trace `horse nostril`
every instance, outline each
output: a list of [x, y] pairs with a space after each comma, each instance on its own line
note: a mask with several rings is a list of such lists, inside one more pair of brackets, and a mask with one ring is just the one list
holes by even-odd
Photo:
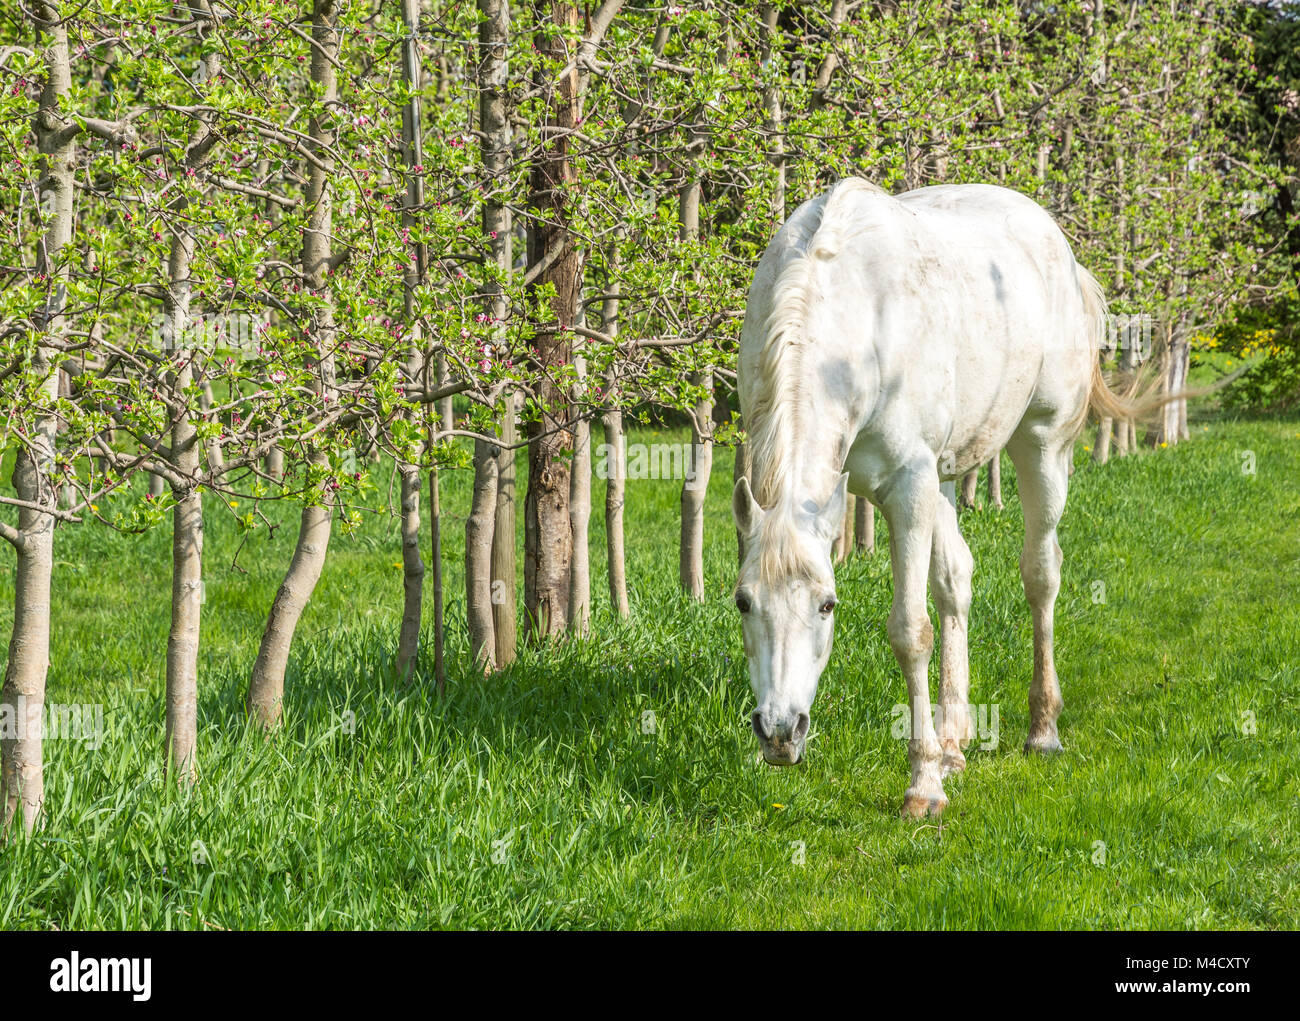
[[810, 727], [810, 717], [808, 713], [804, 712], [799, 715], [794, 731], [793, 740], [797, 742], [802, 741], [806, 736]]
[[751, 720], [753, 730], [756, 736], [761, 740], [768, 741], [768, 735], [765, 730], [763, 714], [761, 710], [755, 710], [752, 715]]

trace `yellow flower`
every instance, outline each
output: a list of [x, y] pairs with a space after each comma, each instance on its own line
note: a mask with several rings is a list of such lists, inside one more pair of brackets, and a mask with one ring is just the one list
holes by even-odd
[[773, 803], [772, 807], [778, 809], [784, 809], [786, 805], [779, 803]]
[[239, 501], [231, 501], [228, 505], [229, 507], [234, 508], [239, 506]]
[[97, 504], [91, 504], [89, 509], [93, 512], [98, 512], [99, 509]]
[[1167, 442], [1161, 442], [1160, 446], [1162, 447], [1160, 448], [1165, 448], [1168, 446]]

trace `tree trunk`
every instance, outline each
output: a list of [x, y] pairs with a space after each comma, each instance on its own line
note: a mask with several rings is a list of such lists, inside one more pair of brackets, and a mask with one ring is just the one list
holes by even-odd
[[[440, 487], [438, 469], [435, 465], [429, 472], [429, 493], [431, 532], [431, 562], [433, 573], [434, 622], [434, 671], [436, 689], [441, 696], [445, 691], [445, 649], [444, 588], [442, 566]], [[430, 422], [427, 432], [431, 438], [436, 438], [436, 427]]]
[[265, 728], [277, 726], [282, 716], [285, 674], [294, 632], [303, 611], [319, 579], [325, 559], [331, 532], [331, 512], [327, 506], [308, 505], [302, 511], [296, 547], [288, 570], [274, 601], [251, 674], [247, 711]]
[[701, 376], [692, 376], [692, 382], [702, 384], [709, 395], [696, 402], [692, 414], [692, 444], [690, 453], [686, 459], [686, 475], [681, 494], [681, 531], [679, 565], [680, 586], [693, 598], [701, 601], [704, 597], [703, 554], [704, 534], [704, 509], [708, 483], [711, 473], [713, 448], [712, 437], [712, 373]]
[[858, 496], [855, 510], [855, 544], [859, 552], [873, 553], [875, 546], [875, 509], [869, 500], [864, 497]]
[[[704, 396], [697, 401], [692, 410], [692, 442], [681, 495], [681, 528], [679, 562], [679, 579], [682, 589], [693, 598], [701, 601], [704, 597], [703, 556], [704, 534], [704, 509], [712, 463], [713, 374], [707, 371], [690, 375], [690, 383], [703, 389]], [[702, 179], [698, 161], [707, 138], [702, 124], [692, 126], [690, 153], [687, 177], [679, 196], [680, 241], [691, 246], [698, 240], [700, 232], [700, 206], [702, 198]]]
[[[513, 227], [510, 207], [497, 196], [497, 189], [504, 191], [511, 158], [511, 129], [507, 107], [508, 71], [507, 53], [510, 29], [510, 5], [504, 0], [480, 0], [480, 39], [482, 58], [480, 74], [480, 124], [483, 135], [484, 168], [491, 189], [483, 211], [484, 229], [488, 235], [497, 278], [488, 283], [491, 316], [501, 326], [507, 314], [505, 290], [513, 269], [512, 243]], [[492, 608], [497, 666], [505, 667], [515, 659], [517, 640], [516, 597], [516, 510], [517, 506], [516, 457], [518, 396], [506, 394], [500, 430], [501, 445], [498, 452], [497, 491], [491, 559]]]
[[1004, 509], [1001, 482], [1001, 450], [993, 455], [988, 465], [987, 497], [991, 508], [999, 511]]
[[[308, 121], [309, 143], [317, 159], [311, 163], [303, 202], [306, 213], [302, 245], [302, 268], [306, 290], [320, 296], [320, 304], [310, 313], [307, 329], [318, 358], [319, 388], [328, 397], [334, 385], [335, 324], [327, 274], [332, 256], [332, 192], [329, 185], [333, 170], [334, 118], [337, 114], [338, 96], [335, 68], [339, 46], [336, 0], [314, 0], [312, 20], [311, 77], [319, 102]], [[271, 609], [250, 679], [248, 710], [265, 727], [273, 727], [281, 720], [285, 673], [295, 628], [323, 570], [332, 524], [332, 511], [323, 502], [304, 506], [294, 556]], [[318, 466], [328, 468], [328, 457], [319, 448], [309, 455]], [[321, 502], [329, 498], [328, 489], [318, 495]]]
[[[0, 793], [5, 833], [18, 814], [27, 833], [32, 833], [40, 816], [44, 798], [42, 728], [49, 657], [50, 605], [55, 519], [37, 508], [55, 508], [58, 494], [51, 478], [59, 423], [55, 414], [40, 414], [26, 444], [18, 447], [11, 481], [18, 497], [37, 506], [19, 509], [17, 530], [5, 528], [5, 536], [16, 548], [14, 619], [0, 707]], [[46, 206], [45, 232], [37, 249], [37, 272], [48, 279], [50, 298], [38, 316], [43, 330], [52, 335], [65, 331], [63, 318], [68, 272], [59, 255], [70, 240], [74, 223], [73, 137], [62, 133], [65, 124], [60, 110], [71, 88], [67, 28], [56, 5], [38, 1], [33, 13], [38, 40], [43, 36], [44, 85], [33, 125], [42, 159], [41, 198]], [[56, 349], [38, 342], [27, 370], [46, 406], [53, 407], [58, 395], [58, 373], [55, 365]]]
[[[451, 431], [454, 427], [454, 404], [452, 396], [447, 396], [436, 403], [440, 427], [443, 431]], [[437, 357], [437, 378], [440, 385], [449, 382], [448, 366], [445, 354], [440, 352]]]
[[[209, 440], [207, 444], [207, 456], [210, 475], [219, 475], [224, 465], [224, 455], [219, 433]], [[210, 381], [204, 379], [200, 395], [200, 407], [206, 419], [212, 420], [211, 410], [214, 403], [213, 390]]]
[[[1176, 370], [1172, 383], [1175, 392], [1181, 393], [1186, 390], [1190, 363], [1190, 343], [1184, 331], [1180, 331], [1176, 346], [1177, 356]], [[1184, 397], [1172, 403], [1169, 432], [1171, 445], [1188, 438], [1187, 421], [1187, 402]]]
[[[167, 765], [180, 783], [192, 782], [196, 774], [198, 662], [202, 597], [202, 557], [204, 533], [202, 497], [197, 487], [189, 487], [187, 492], [177, 492], [173, 511], [172, 608], [167, 653], [165, 751]], [[183, 471], [192, 462], [196, 469], [198, 458], [192, 423], [188, 423], [173, 432], [190, 432], [189, 450], [182, 454], [180, 467]]]
[[423, 604], [423, 585], [425, 569], [420, 550], [420, 538], [421, 534], [419, 504], [422, 481], [418, 467], [405, 464], [400, 470], [400, 502], [403, 575], [403, 611], [399, 635], [397, 658], [398, 673], [403, 681], [410, 681], [417, 663]]
[[[164, 299], [169, 355], [175, 362], [168, 382], [176, 400], [183, 405], [172, 426], [170, 461], [178, 477], [170, 483], [174, 500], [171, 619], [166, 660], [164, 765], [182, 785], [193, 782], [197, 774], [197, 739], [198, 661], [203, 594], [202, 561], [204, 530], [202, 499], [196, 480], [202, 466], [197, 422], [186, 395], [196, 382], [195, 351], [190, 348], [191, 270], [196, 241], [183, 219], [189, 202], [181, 195], [168, 206], [182, 222], [173, 232], [168, 265], [168, 284]], [[188, 167], [196, 165], [215, 142], [215, 135], [196, 126], [183, 159]], [[204, 79], [213, 80], [220, 70], [220, 53], [213, 52], [203, 55]], [[200, 41], [207, 37], [207, 14], [198, 8], [194, 10]], [[205, 379], [200, 390], [200, 413], [210, 408], [211, 386]], [[209, 475], [218, 471], [221, 459], [219, 445], [214, 453], [209, 449]]]
[[1106, 464], [1109, 458], [1111, 444], [1113, 421], [1111, 417], [1102, 417], [1099, 422], [1092, 456], [1093, 462], [1102, 465]]
[[[1183, 387], [1183, 354], [1187, 346], [1187, 341], [1183, 339], [1181, 323], [1171, 321], [1165, 326], [1164, 343], [1159, 359], [1159, 375], [1158, 392], [1167, 395], [1177, 394]], [[1160, 407], [1158, 419], [1149, 425], [1144, 436], [1144, 443], [1150, 447], [1158, 447], [1163, 444], [1173, 446], [1179, 441], [1179, 415], [1177, 401], [1168, 401]]]
[[540, 434], [545, 424], [556, 425], [550, 419], [529, 423], [530, 445], [530, 475], [525, 504], [525, 588], [526, 628], [535, 638], [544, 638], [562, 634], [566, 627], [572, 552], [572, 536], [569, 518], [569, 462], [566, 457], [571, 445], [571, 434], [563, 429], [544, 437]]
[[855, 520], [855, 496], [851, 494], [847, 496], [845, 512], [841, 522], [840, 530], [832, 545], [832, 558], [834, 563], [840, 563], [846, 559], [853, 548], [853, 528]]
[[[265, 457], [264, 468], [267, 475], [276, 483], [283, 483], [286, 468], [284, 451], [278, 444], [270, 448]], [[282, 419], [277, 415], [272, 421], [272, 428], [278, 431], [283, 425]]]
[[[172, 428], [170, 460], [180, 478], [174, 482], [171, 624], [166, 657], [165, 765], [182, 784], [192, 782], [196, 774], [197, 708], [197, 673], [202, 593], [203, 514], [201, 493], [193, 481], [200, 468], [200, 448], [195, 421], [187, 407], [177, 416]], [[193, 351], [184, 349], [190, 311], [190, 269], [194, 248], [193, 235], [183, 228], [174, 232], [169, 262], [169, 279], [165, 302], [170, 338], [183, 349], [167, 352], [176, 362], [171, 388], [178, 400], [186, 401], [185, 392], [194, 384]]]
[[[4, 724], [2, 782], [4, 801], [4, 827], [7, 831], [15, 815], [20, 813], [25, 831], [31, 834], [39, 818], [44, 798], [42, 733], [45, 689], [49, 658], [51, 580], [53, 557], [54, 517], [23, 507], [19, 512], [19, 530], [23, 539], [17, 547], [14, 619], [4, 683], [0, 722]], [[53, 493], [41, 471], [40, 458], [35, 459], [23, 451], [14, 470], [13, 483], [21, 499], [29, 500]]]
[[[555, 289], [548, 320], [538, 324], [533, 343], [535, 365], [540, 381], [536, 391], [539, 414], [528, 421], [529, 481], [525, 504], [525, 602], [527, 631], [537, 638], [557, 636], [566, 630], [573, 538], [569, 519], [570, 455], [572, 445], [567, 392], [551, 380], [554, 373], [568, 364], [572, 357], [570, 328], [574, 322], [580, 290], [581, 258], [568, 229], [570, 211], [568, 195], [577, 181], [569, 150], [569, 135], [580, 123], [579, 84], [577, 68], [562, 77], [552, 91], [548, 68], [538, 70], [537, 84], [549, 93], [545, 132], [530, 174], [530, 207], [535, 211], [528, 230], [529, 265], [550, 261], [534, 282], [536, 289], [549, 285]], [[567, 3], [536, 0], [535, 50], [553, 64], [564, 65], [568, 56], [566, 35], [575, 33], [580, 20], [577, 8]]]
[[812, 109], [819, 109], [825, 106], [827, 101], [827, 91], [834, 72], [839, 63], [836, 45], [841, 27], [847, 16], [848, 8], [847, 0], [833, 0], [831, 5], [828, 46], [826, 54], [819, 66], [816, 77], [811, 103]]
[[[412, 678], [417, 664], [423, 609], [423, 587], [425, 568], [420, 550], [420, 523], [419, 502], [422, 481], [418, 464], [400, 464], [400, 516], [403, 574], [403, 611], [398, 639], [397, 662], [398, 673], [404, 683]], [[407, 174], [402, 224], [409, 235], [418, 228], [420, 211], [424, 203], [423, 176], [414, 169], [423, 165], [420, 104], [421, 77], [417, 39], [419, 28], [419, 0], [402, 0], [401, 8], [406, 36], [402, 45], [404, 80], [409, 90], [409, 97], [402, 109], [403, 148]], [[423, 283], [425, 260], [424, 244], [416, 244], [408, 256], [404, 277], [404, 314], [408, 336], [407, 352], [404, 359], [405, 379], [412, 384], [422, 376], [422, 338], [415, 305], [415, 291]], [[432, 448], [434, 438], [430, 434], [427, 448]]]
[[[285, 455], [283, 450], [277, 443], [266, 454], [263, 460], [263, 471], [275, 484], [282, 484], [285, 476]], [[280, 223], [281, 213], [279, 203], [268, 198], [264, 203], [263, 214], [271, 225]], [[267, 183], [266, 187], [271, 189], [271, 161], [264, 157], [259, 163], [258, 177]], [[268, 307], [266, 311], [266, 320], [268, 328], [275, 327], [280, 321], [280, 312], [274, 307]], [[277, 415], [272, 418], [270, 427], [273, 433], [278, 435], [283, 427], [283, 419]]]
[[[479, 111], [484, 169], [488, 190], [482, 215], [484, 232], [488, 237], [494, 274], [486, 281], [487, 310], [495, 325], [500, 348], [504, 352], [504, 324], [508, 312], [506, 290], [513, 270], [511, 211], [505, 200], [512, 157], [512, 135], [507, 103], [509, 68], [510, 7], [506, 0], [479, 0], [480, 63], [478, 69]], [[476, 590], [473, 597], [477, 607], [486, 596], [494, 648], [485, 661], [502, 668], [515, 660], [517, 640], [516, 597], [516, 458], [518, 395], [506, 393], [499, 430], [500, 446], [496, 448], [495, 504], [491, 511], [491, 541], [484, 550], [475, 536], [475, 557], [483, 553], [489, 558], [486, 574], [477, 562], [467, 574], [478, 586], [486, 575], [488, 588], [486, 594]], [[473, 632], [480, 635], [487, 633], [480, 621]], [[476, 471], [476, 484], [487, 479]], [[482, 521], [475, 521], [476, 529], [484, 526]]]
[[474, 662], [487, 671], [494, 669], [496, 647], [492, 601], [491, 557], [497, 496], [498, 464], [495, 445], [482, 440], [475, 440], [473, 493], [470, 512], [466, 524], [466, 566], [467, 604], [466, 608], [471, 654]]
[[[589, 528], [591, 509], [592, 469], [589, 420], [584, 416], [579, 416], [575, 422], [574, 452], [571, 469], [569, 506], [573, 548], [568, 613], [568, 623], [571, 631], [579, 635], [586, 635], [589, 627], [591, 604], [590, 585]], [[575, 355], [575, 365], [580, 387], [586, 378], [585, 359], [580, 355]]]
[[[1121, 378], [1128, 380], [1138, 368], [1140, 357], [1138, 349], [1139, 333], [1134, 329], [1131, 318], [1121, 326], [1119, 337], [1120, 342], [1119, 363]], [[1124, 457], [1137, 448], [1136, 424], [1133, 420], [1125, 418], [1116, 422], [1117, 432], [1114, 452], [1116, 457]]]
[[[606, 450], [605, 509], [607, 576], [612, 608], [620, 618], [627, 618], [630, 613], [626, 580], [624, 512], [626, 488], [626, 440], [622, 411], [612, 406], [602, 416], [604, 444]], [[611, 340], [616, 340], [619, 332], [619, 320], [621, 252], [619, 248], [621, 233], [617, 232], [607, 258], [606, 295], [602, 303], [602, 329]], [[612, 405], [618, 396], [613, 393], [618, 374], [612, 369], [605, 380], [605, 399]]]
[[513, 448], [518, 439], [517, 421], [518, 395], [507, 393], [500, 428], [501, 444], [497, 458], [497, 491], [491, 559], [492, 603], [497, 668], [503, 668], [515, 660], [517, 652], [517, 617], [516, 610], [517, 566], [516, 550], [517, 514], [516, 452]]
[[[374, 418], [367, 417], [357, 424], [354, 442], [355, 455], [358, 461], [363, 459], [372, 464], [379, 462], [381, 454], [379, 428]], [[367, 378], [371, 378], [379, 364], [379, 359], [371, 357], [364, 360], [364, 373]], [[404, 271], [404, 282], [411, 274], [410, 260]], [[403, 223], [407, 224], [407, 214], [404, 207]]]
[[[1176, 394], [1185, 390], [1190, 361], [1189, 345], [1184, 328], [1180, 325], [1172, 329], [1165, 369], [1165, 387], [1170, 394]], [[1184, 398], [1170, 402], [1163, 407], [1159, 440], [1172, 446], [1184, 438], [1186, 427], [1186, 402]]]
[[602, 416], [604, 440], [607, 451], [607, 469], [605, 507], [608, 582], [612, 608], [620, 618], [627, 618], [630, 612], [626, 579], [624, 515], [626, 484], [626, 438], [621, 410], [611, 409]]
[[472, 657], [487, 672], [497, 667], [497, 645], [493, 593], [493, 555], [499, 482], [499, 448], [497, 444], [475, 439], [474, 445], [472, 510], [466, 520], [465, 562], [466, 610]]
[[[1126, 184], [1126, 161], [1122, 152], [1116, 152], [1114, 162], [1118, 187], [1117, 193], [1121, 198], [1117, 212], [1117, 237], [1119, 241], [1116, 259], [1115, 281], [1122, 287], [1125, 281], [1127, 248], [1133, 240], [1129, 225], [1126, 206], [1122, 198], [1127, 195]], [[1092, 458], [1095, 464], [1105, 465], [1111, 456], [1112, 434], [1118, 430], [1126, 433], [1126, 425], [1122, 420], [1117, 423], [1110, 417], [1100, 417]], [[1104, 344], [1108, 358], [1110, 349], [1108, 339]], [[1114, 330], [1108, 329], [1108, 337]]]
[[[783, 132], [783, 117], [781, 92], [776, 85], [777, 77], [771, 76], [763, 91], [763, 99], [770, 140], [769, 160], [775, 169], [776, 177], [773, 189], [773, 212], [774, 224], [777, 228], [785, 222], [786, 191], [786, 162]], [[778, 28], [779, 10], [776, 4], [765, 3], [760, 6], [761, 32], [760, 59], [764, 67], [768, 66], [772, 58], [773, 48], [773, 37]]]

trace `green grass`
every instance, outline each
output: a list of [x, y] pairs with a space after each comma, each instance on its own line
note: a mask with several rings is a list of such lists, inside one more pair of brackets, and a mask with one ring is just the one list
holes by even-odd
[[[967, 773], [946, 783], [951, 804], [941, 826], [897, 817], [908, 774], [905, 747], [890, 731], [904, 689], [883, 633], [891, 589], [886, 556], [855, 557], [840, 568], [836, 647], [816, 704], [806, 764], [783, 771], [756, 764], [738, 622], [729, 600], [736, 546], [729, 519], [730, 457], [721, 451], [709, 495], [705, 603], [693, 605], [676, 593], [678, 483], [630, 482], [627, 518], [632, 621], [613, 620], [605, 593], [600, 497], [592, 530], [596, 613], [590, 639], [530, 652], [501, 676], [476, 678], [465, 659], [461, 566], [467, 478], [445, 479], [451, 680], [440, 702], [425, 671], [406, 689], [391, 679], [401, 588], [397, 534], [388, 516], [371, 515], [355, 537], [335, 536], [324, 576], [298, 630], [287, 683], [288, 725], [269, 743], [244, 726], [240, 701], [262, 624], [295, 538], [292, 507], [271, 511], [286, 527], [250, 541], [231, 569], [237, 538], [229, 516], [210, 506], [200, 712], [201, 784], [183, 795], [159, 775], [169, 588], [169, 527], [132, 539], [96, 527], [62, 528], [57, 537], [50, 700], [104, 703], [106, 739], [97, 752], [72, 741], [48, 741], [46, 823], [36, 836], [0, 848], [0, 928], [492, 927], [1293, 928], [1299, 923], [1300, 669], [1300, 423], [1274, 420], [1216, 423], [1183, 446], [1091, 468], [1082, 449], [1061, 536], [1067, 562], [1057, 614], [1057, 658], [1066, 704], [1060, 727], [1066, 753], [1050, 760], [1022, 757], [1032, 633], [1015, 566], [1022, 534], [1013, 471], [1004, 470], [1008, 510], [962, 514], [977, 566], [971, 624], [972, 702], [999, 707], [999, 743], [970, 753]], [[0, 626], [11, 626], [12, 556], [0, 572]], [[1242, 450], [1254, 451], [1256, 475], [1242, 474]], [[654, 712], [656, 734], [642, 733], [645, 712]]]

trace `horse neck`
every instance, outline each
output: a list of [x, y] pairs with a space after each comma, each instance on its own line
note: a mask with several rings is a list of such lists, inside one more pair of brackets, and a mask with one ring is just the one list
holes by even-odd
[[787, 394], [771, 409], [772, 421], [758, 423], [765, 442], [754, 446], [752, 477], [757, 484], [756, 497], [763, 508], [782, 507], [794, 511], [809, 501], [819, 507], [829, 498], [841, 474], [851, 439], [838, 414], [830, 414], [806, 391], [796, 390]]

